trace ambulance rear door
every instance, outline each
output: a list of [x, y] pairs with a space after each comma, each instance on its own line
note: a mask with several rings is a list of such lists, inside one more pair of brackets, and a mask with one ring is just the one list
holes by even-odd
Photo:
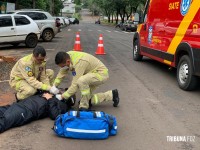
[[143, 27], [141, 27], [140, 34], [141, 50], [142, 54], [147, 55], [147, 56], [157, 60], [163, 62], [165, 55], [166, 49], [166, 33], [165, 31], [166, 17], [168, 9], [168, 0], [162, 1], [164, 0], [148, 0], [146, 4], [144, 16], [144, 20]]

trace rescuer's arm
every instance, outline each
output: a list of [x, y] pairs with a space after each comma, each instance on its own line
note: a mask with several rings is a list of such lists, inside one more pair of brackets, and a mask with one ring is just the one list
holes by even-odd
[[75, 71], [76, 75], [72, 77], [74, 78], [73, 79], [71, 85], [66, 92], [65, 91], [62, 95], [63, 98], [67, 99], [71, 96], [75, 94], [78, 88], [77, 80], [82, 76], [84, 75], [86, 69], [89, 64], [87, 61], [79, 61], [79, 63], [77, 63], [75, 67]]
[[54, 81], [53, 85], [58, 86], [59, 86], [62, 81], [64, 78], [65, 77], [67, 76], [68, 72], [68, 70], [67, 69], [63, 69], [61, 68]]
[[[33, 72], [32, 71], [32, 66], [27, 66], [25, 67], [21, 64], [19, 64], [19, 68], [21, 72], [21, 74], [26, 81], [33, 87], [36, 89], [47, 90], [45, 91], [50, 90], [51, 86], [50, 86], [46, 84], [44, 84], [36, 79], [34, 76]], [[26, 68], [30, 68], [31, 69], [26, 69]]]

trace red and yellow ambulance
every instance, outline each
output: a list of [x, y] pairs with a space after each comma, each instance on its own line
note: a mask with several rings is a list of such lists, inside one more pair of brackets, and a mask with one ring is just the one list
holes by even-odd
[[135, 16], [135, 21], [138, 21], [139, 23], [137, 31], [134, 35], [133, 40], [133, 59], [137, 61], [142, 60], [142, 57], [145, 56], [166, 64], [172, 67], [177, 68], [177, 80], [180, 88], [184, 90], [194, 90], [198, 85], [198, 76], [200, 76], [200, 0], [147, 0], [144, 8], [141, 3], [137, 9]]

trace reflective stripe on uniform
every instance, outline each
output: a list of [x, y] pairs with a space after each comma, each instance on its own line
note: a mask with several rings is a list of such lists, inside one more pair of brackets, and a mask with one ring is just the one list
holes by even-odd
[[[91, 72], [94, 73], [97, 78], [101, 81], [103, 80], [102, 76], [98, 73], [99, 72], [95, 70]], [[106, 69], [102, 70], [102, 71], [104, 75], [108, 75], [108, 69]]]
[[103, 73], [104, 71], [104, 75], [108, 75], [108, 69], [104, 69]]
[[14, 79], [17, 80], [21, 80], [22, 78], [15, 76]]
[[94, 73], [97, 78], [101, 81], [103, 80], [102, 76], [100, 74], [96, 73]]
[[18, 81], [16, 84], [15, 90], [16, 88], [17, 92], [19, 90], [21, 81]]
[[61, 80], [57, 78], [54, 80], [55, 85], [56, 84], [60, 84], [61, 82]]
[[41, 87], [42, 90], [47, 90], [48, 86], [45, 84], [44, 83]]
[[81, 95], [89, 95], [90, 93], [90, 89], [84, 89], [86, 90], [81, 90]]
[[62, 95], [65, 99], [67, 99], [71, 96], [68, 92], [64, 92]]
[[93, 95], [94, 99], [94, 103], [95, 105], [98, 104], [98, 98], [96, 94]]
[[79, 60], [81, 58], [85, 55], [84, 53], [80, 52], [68, 51], [70, 52], [66, 52], [70, 55], [70, 59], [72, 60], [73, 65], [77, 65], [76, 64]]

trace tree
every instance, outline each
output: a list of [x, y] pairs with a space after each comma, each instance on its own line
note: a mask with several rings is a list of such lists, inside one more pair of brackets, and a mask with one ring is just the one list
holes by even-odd
[[77, 5], [81, 5], [81, 0], [74, 0], [74, 3]]
[[88, 3], [87, 4], [89, 8], [93, 13], [93, 15], [96, 10], [102, 11], [101, 12], [108, 17], [108, 22], [110, 22], [110, 18], [112, 15], [112, 22], [114, 13], [116, 16], [116, 25], [118, 22], [118, 17], [119, 15], [123, 23], [125, 19], [126, 16], [126, 19], [130, 19], [128, 18], [135, 12], [137, 7], [139, 3], [143, 3], [144, 4], [146, 0], [83, 0], [84, 3]]
[[[15, 0], [15, 4], [16, 2], [16, 9], [33, 9], [31, 8], [38, 9], [42, 9], [42, 10], [50, 12], [50, 14], [54, 15], [58, 15], [60, 12], [60, 11], [63, 7], [62, 1], [60, 0]], [[14, 1], [14, 0], [11, 0], [13, 1]]]

